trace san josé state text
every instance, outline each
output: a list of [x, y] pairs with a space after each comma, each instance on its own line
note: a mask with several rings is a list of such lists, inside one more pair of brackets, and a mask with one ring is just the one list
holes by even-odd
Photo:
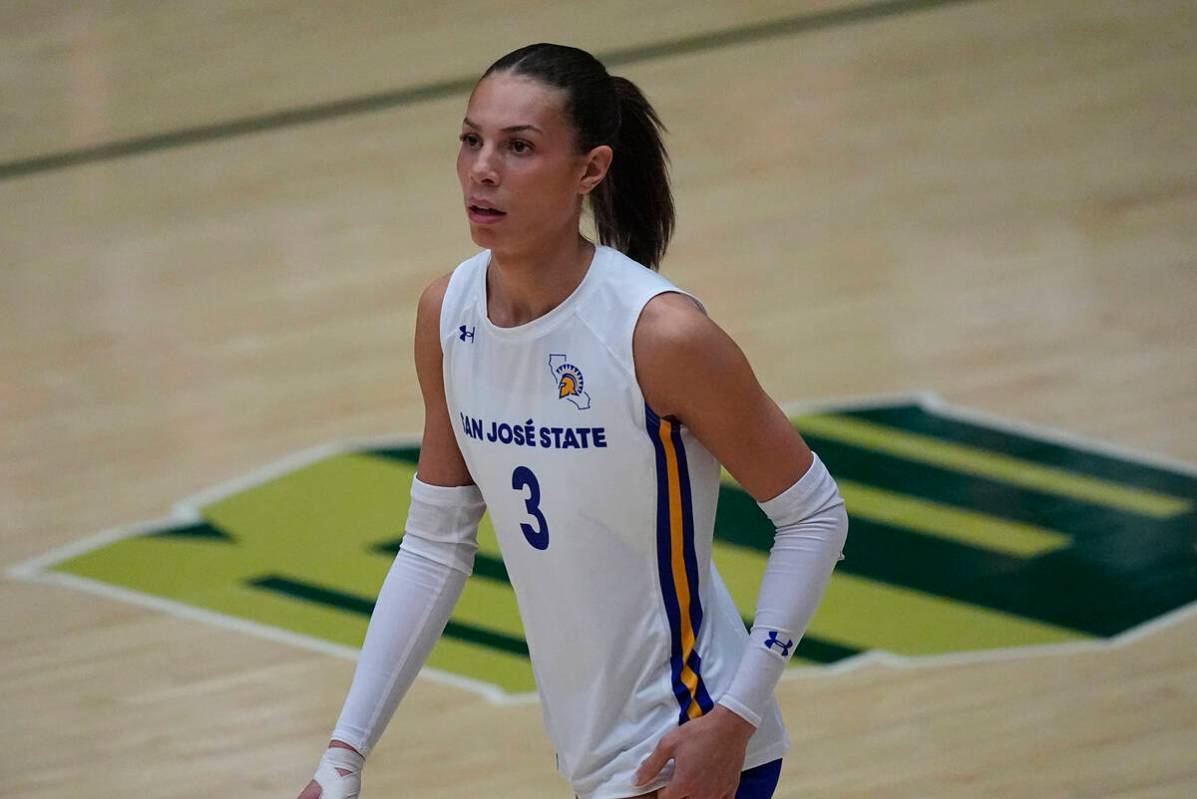
[[607, 448], [607, 440], [605, 427], [575, 427], [537, 426], [532, 419], [514, 423], [488, 421], [460, 413], [463, 432], [469, 438], [507, 445], [549, 449], [576, 449]]

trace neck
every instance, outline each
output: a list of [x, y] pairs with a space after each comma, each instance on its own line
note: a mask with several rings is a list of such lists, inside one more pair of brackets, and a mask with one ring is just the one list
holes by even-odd
[[541, 240], [526, 249], [492, 249], [490, 265], [487, 275], [487, 308], [490, 321], [500, 327], [511, 327], [527, 323], [547, 313], [564, 301], [581, 283], [594, 256], [595, 246], [585, 239], [574, 229], [569, 236], [554, 240]]

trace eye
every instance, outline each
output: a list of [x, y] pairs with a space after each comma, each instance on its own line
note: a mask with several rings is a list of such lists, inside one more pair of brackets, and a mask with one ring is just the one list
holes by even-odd
[[511, 146], [514, 152], [518, 154], [523, 154], [531, 151], [532, 147], [531, 144], [523, 140], [517, 140], [512, 141]]
[[459, 136], [460, 141], [467, 144], [472, 147], [477, 141], [477, 135], [470, 133], [464, 133]]

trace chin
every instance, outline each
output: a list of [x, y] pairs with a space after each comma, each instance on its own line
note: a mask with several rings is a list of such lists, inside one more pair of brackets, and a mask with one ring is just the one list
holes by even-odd
[[495, 238], [491, 231], [484, 229], [479, 229], [478, 227], [471, 225], [470, 230], [472, 241], [477, 245], [484, 248], [491, 248], [495, 240]]
[[485, 248], [493, 248], [494, 245], [509, 239], [509, 235], [504, 235], [504, 232], [496, 230], [491, 226], [487, 225], [477, 225], [469, 223], [471, 237], [474, 243]]

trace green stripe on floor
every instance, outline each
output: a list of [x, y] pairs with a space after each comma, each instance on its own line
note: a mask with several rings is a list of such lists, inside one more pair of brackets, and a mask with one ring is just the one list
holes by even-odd
[[1065, 534], [1035, 525], [1001, 519], [984, 513], [958, 508], [889, 491], [848, 480], [839, 480], [838, 484], [850, 515], [854, 518], [865, 519], [903, 528], [923, 534], [946, 539], [1001, 553], [1022, 557], [1033, 557], [1068, 546], [1072, 539]]
[[1031, 489], [1157, 518], [1169, 518], [1191, 510], [1191, 501], [1148, 490], [1128, 487], [1103, 479], [1080, 475], [1064, 470], [960, 444], [951, 443], [885, 426], [837, 415], [798, 416], [795, 423], [799, 430], [851, 445]]

